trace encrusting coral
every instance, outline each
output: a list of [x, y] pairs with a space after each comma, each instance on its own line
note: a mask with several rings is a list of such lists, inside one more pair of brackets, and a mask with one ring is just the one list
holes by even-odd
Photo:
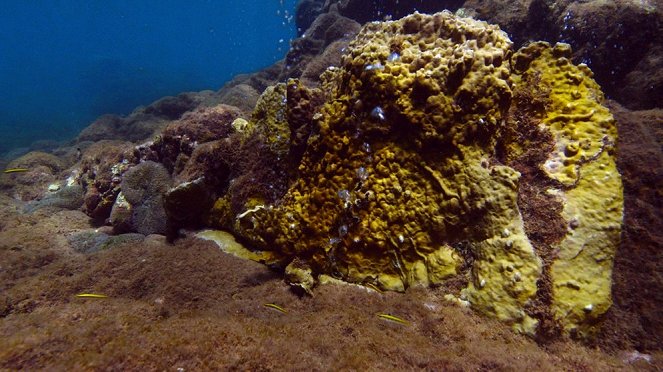
[[570, 62], [571, 52], [568, 45], [559, 44], [552, 48], [547, 43], [535, 43], [520, 50], [514, 57], [517, 74], [513, 76], [517, 84], [530, 75], [536, 75], [540, 86], [549, 91], [547, 107], [540, 124], [552, 135], [552, 148], [541, 168], [549, 178], [558, 184], [546, 190], [564, 206], [560, 216], [568, 226], [565, 236], [552, 246], [558, 253], [551, 267], [552, 295], [552, 307], [555, 317], [563, 326], [566, 331], [585, 336], [592, 332], [592, 325], [611, 306], [611, 284], [612, 264], [620, 236], [623, 208], [623, 193], [621, 179], [615, 163], [614, 155], [617, 132], [614, 120], [608, 109], [600, 104], [603, 98], [600, 88], [591, 78], [593, 73], [584, 65], [575, 66]]
[[[350, 45], [341, 66], [324, 73], [322, 88], [329, 96], [313, 118], [315, 124], [295, 178], [284, 196], [274, 204], [251, 204], [230, 223], [238, 235], [257, 249], [273, 252], [292, 263], [285, 272], [308, 270], [314, 277], [323, 273], [347, 281], [401, 291], [412, 285], [441, 285], [459, 278], [465, 289], [453, 288], [450, 298], [506, 322], [522, 333], [535, 334], [541, 320], [559, 323], [565, 332], [583, 336], [591, 334], [592, 323], [609, 308], [610, 267], [618, 241], [622, 215], [621, 182], [611, 151], [616, 138], [613, 119], [601, 103], [602, 97], [587, 68], [574, 66], [568, 60], [568, 46], [537, 43], [513, 55], [510, 39], [496, 26], [443, 12], [430, 16], [417, 13], [397, 21], [367, 24]], [[546, 240], [532, 237], [543, 221], [524, 221], [520, 208], [530, 196], [540, 192], [549, 195], [539, 199], [560, 206], [554, 220], [569, 228]], [[540, 107], [512, 106], [513, 91], [535, 90], [522, 82], [539, 81], [538, 93], [543, 96]], [[527, 185], [537, 193], [521, 193], [517, 163], [546, 181]], [[528, 136], [538, 137], [546, 156], [527, 158]], [[276, 134], [281, 116], [268, 120], [268, 132]], [[516, 118], [535, 115], [525, 126]], [[287, 134], [284, 122], [278, 140]], [[528, 217], [541, 218], [542, 214], [528, 213]]]

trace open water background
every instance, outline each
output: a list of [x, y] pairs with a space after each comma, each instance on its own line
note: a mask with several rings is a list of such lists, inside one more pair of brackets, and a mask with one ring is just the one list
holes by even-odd
[[112, 0], [4, 0], [0, 13], [0, 155], [29, 145], [37, 139], [65, 140], [74, 136], [97, 117], [105, 113], [128, 114], [137, 106], [147, 104], [164, 96], [207, 89], [216, 90], [237, 74], [255, 71], [283, 58], [288, 48], [288, 41], [295, 36], [294, 7], [297, 0], [216, 0]]

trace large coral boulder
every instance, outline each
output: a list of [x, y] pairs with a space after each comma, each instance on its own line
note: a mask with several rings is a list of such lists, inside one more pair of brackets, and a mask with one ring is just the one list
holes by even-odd
[[[443, 12], [431, 16], [415, 14], [397, 21], [367, 24], [351, 44], [340, 68], [326, 71], [323, 86], [330, 96], [313, 119], [318, 126], [309, 139], [299, 167], [298, 177], [278, 203], [253, 206], [236, 216], [235, 231], [259, 249], [273, 251], [292, 263], [285, 272], [310, 274], [289, 276], [306, 278], [306, 287], [311, 287], [310, 277], [325, 274], [352, 282], [401, 291], [412, 285], [443, 285], [450, 291], [449, 299], [469, 305], [480, 312], [500, 319], [522, 332], [532, 334], [553, 329], [581, 336], [591, 335], [595, 323], [610, 305], [610, 272], [622, 221], [622, 187], [614, 160], [615, 126], [609, 111], [601, 105], [603, 97], [587, 68], [572, 65], [568, 46], [537, 43], [513, 55], [510, 38], [496, 26]], [[553, 233], [547, 234], [544, 225], [551, 224]], [[534, 145], [539, 151], [528, 152]]]

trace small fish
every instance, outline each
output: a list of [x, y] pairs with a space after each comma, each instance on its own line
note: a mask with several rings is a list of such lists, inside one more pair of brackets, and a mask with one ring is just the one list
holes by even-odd
[[76, 297], [81, 298], [107, 298], [108, 296], [101, 294], [83, 293], [79, 294], [77, 294]]
[[11, 168], [9, 169], [5, 169], [3, 173], [7, 174], [14, 173], [26, 172], [30, 170], [26, 168]]
[[287, 311], [282, 307], [273, 303], [267, 303], [263, 305], [266, 307], [272, 308], [283, 313], [287, 313]]
[[372, 283], [366, 283], [365, 286], [379, 293], [384, 293], [381, 289], [374, 284]]
[[376, 315], [380, 318], [391, 321], [401, 324], [405, 325], [409, 325], [409, 322], [401, 318], [395, 316], [393, 315], [380, 313]]

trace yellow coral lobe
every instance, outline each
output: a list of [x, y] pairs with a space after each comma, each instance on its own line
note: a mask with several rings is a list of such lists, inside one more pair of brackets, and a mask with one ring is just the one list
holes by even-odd
[[7, 174], [16, 173], [26, 172], [30, 170], [26, 168], [11, 168], [3, 171], [3, 173]]
[[267, 303], [263, 305], [263, 306], [274, 309], [282, 313], [287, 313], [287, 311], [282, 307], [276, 304], [272, 303]]
[[81, 298], [107, 298], [108, 296], [102, 294], [84, 293], [80, 293], [82, 294], [77, 294], [76, 297]]
[[404, 325], [409, 325], [409, 322], [399, 317], [390, 314], [380, 313], [376, 316], [382, 319], [397, 323]]
[[538, 76], [539, 85], [549, 91], [547, 107], [539, 127], [549, 133], [553, 141], [552, 150], [540, 168], [550, 179], [558, 182], [565, 187], [552, 188], [546, 191], [562, 204], [561, 217], [568, 227], [565, 236], [552, 247], [558, 252], [550, 270], [552, 289], [552, 309], [555, 320], [563, 327], [564, 333], [582, 338], [590, 337], [596, 330], [596, 323], [611, 305], [612, 265], [620, 237], [623, 214], [623, 189], [620, 175], [616, 166], [614, 152], [617, 135], [617, 130], [614, 119], [606, 107], [602, 105], [603, 96], [598, 85], [592, 78], [592, 72], [584, 65], [576, 66], [571, 63], [571, 49], [567, 44], [552, 45], [540, 41], [521, 49], [514, 57], [516, 68], [522, 71], [521, 76]]

